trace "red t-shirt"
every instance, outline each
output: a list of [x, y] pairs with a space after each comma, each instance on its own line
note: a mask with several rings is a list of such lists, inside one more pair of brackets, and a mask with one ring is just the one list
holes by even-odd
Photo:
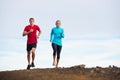
[[29, 33], [27, 36], [27, 44], [30, 44], [37, 43], [37, 33], [36, 35], [37, 31], [41, 31], [40, 30], [39, 26], [35, 25], [33, 26], [29, 25], [25, 27], [24, 31], [28, 31], [27, 32], [31, 30], [32, 28], [33, 30], [33, 32]]

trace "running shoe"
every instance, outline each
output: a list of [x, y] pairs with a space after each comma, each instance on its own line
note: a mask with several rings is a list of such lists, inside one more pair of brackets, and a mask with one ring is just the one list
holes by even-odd
[[32, 65], [28, 65], [27, 68], [27, 70], [29, 70], [31, 66]]
[[31, 65], [31, 67], [35, 67], [34, 62], [32, 62]]
[[52, 65], [55, 66], [55, 65], [54, 61]]

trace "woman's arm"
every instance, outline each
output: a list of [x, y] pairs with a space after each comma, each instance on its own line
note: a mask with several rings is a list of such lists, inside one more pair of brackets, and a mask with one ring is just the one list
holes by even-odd
[[52, 42], [53, 33], [53, 29], [52, 28], [50, 35], [50, 42]]
[[64, 38], [64, 29], [62, 29], [61, 37]]

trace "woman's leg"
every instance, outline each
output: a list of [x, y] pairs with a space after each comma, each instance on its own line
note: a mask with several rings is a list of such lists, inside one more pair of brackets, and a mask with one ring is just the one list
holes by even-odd
[[57, 46], [56, 44], [52, 43], [53, 53], [53, 66], [55, 66], [56, 58]]
[[59, 62], [60, 58], [60, 54], [61, 52], [62, 46], [57, 45], [57, 62], [56, 67], [58, 67]]

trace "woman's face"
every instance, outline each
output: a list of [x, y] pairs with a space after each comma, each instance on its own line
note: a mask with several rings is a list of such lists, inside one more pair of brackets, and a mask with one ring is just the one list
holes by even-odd
[[61, 26], [61, 22], [59, 21], [57, 21], [56, 24], [56, 26]]

